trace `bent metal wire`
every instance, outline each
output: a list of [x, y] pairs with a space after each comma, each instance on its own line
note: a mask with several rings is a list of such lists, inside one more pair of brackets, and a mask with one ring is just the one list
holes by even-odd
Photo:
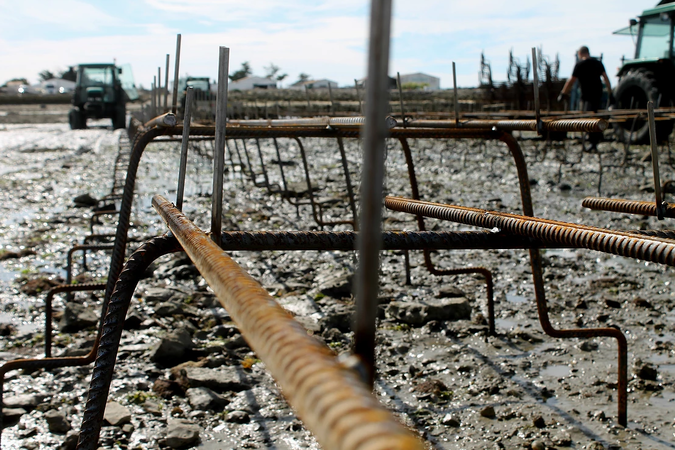
[[[590, 249], [603, 252], [672, 266], [675, 265], [675, 240], [666, 239], [648, 234], [639, 234], [631, 232], [612, 231], [600, 228], [466, 207], [425, 202], [395, 197], [386, 197], [385, 206], [392, 210], [461, 223], [486, 228], [496, 228], [504, 233], [538, 239], [549, 245], [559, 245]], [[605, 336], [617, 339], [618, 347], [618, 422], [626, 427], [627, 421], [627, 343], [624, 335], [616, 328], [606, 328], [562, 330], [554, 329], [549, 320], [543, 281], [541, 258], [538, 249], [529, 249], [539, 318], [545, 332], [554, 337], [594, 337]]]

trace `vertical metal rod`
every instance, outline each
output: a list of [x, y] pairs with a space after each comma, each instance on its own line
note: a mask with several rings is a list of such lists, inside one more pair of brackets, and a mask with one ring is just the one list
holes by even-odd
[[330, 80], [328, 83], [328, 88], [330, 104], [330, 109], [331, 115], [335, 115], [335, 108], [331, 85]]
[[[161, 103], [162, 92], [161, 73], [161, 67], [158, 66], [157, 71], [157, 86], [156, 84], [157, 92], [156, 99], [157, 105], [157, 115], [159, 115], [163, 113]], [[166, 84], [164, 87], [166, 88]]]
[[538, 69], [537, 49], [534, 46], [532, 49], [532, 57], [533, 79], [534, 99], [535, 117], [537, 125], [537, 131], [540, 136], [543, 130], [542, 128], [540, 112], [539, 84]]
[[656, 206], [657, 216], [658, 220], [664, 220], [664, 211], [661, 190], [658, 156], [658, 145], [656, 136], [654, 112], [654, 102], [650, 100], [647, 104], [648, 113], [649, 129], [652, 163], [653, 171], [654, 187]]
[[157, 108], [156, 93], [157, 87], [156, 80], [156, 76], [153, 76], [153, 79], [151, 93], [151, 102], [152, 116], [155, 117], [157, 116]]
[[377, 310], [379, 255], [382, 240], [381, 235], [383, 178], [384, 166], [384, 148], [388, 130], [385, 121], [389, 103], [388, 92], [388, 71], [392, 0], [373, 0], [371, 4], [371, 12], [368, 65], [368, 87], [366, 95], [366, 105], [365, 124], [363, 134], [363, 146], [364, 158], [362, 172], [360, 224], [360, 232], [358, 241], [359, 263], [357, 272], [356, 295], [355, 340], [354, 351], [364, 365], [366, 380], [369, 386], [373, 386], [375, 366], [375, 337]]
[[212, 201], [211, 236], [214, 242], [221, 247], [222, 209], [223, 187], [224, 158], [226, 131], [228, 90], [229, 56], [229, 48], [221, 46], [219, 52], [218, 92], [217, 95], [216, 120], [214, 166]]
[[179, 74], [180, 53], [181, 45], [181, 34], [177, 34], [176, 49], [176, 53], [174, 71], [174, 79], [172, 101], [172, 113], [176, 115], [177, 109], [177, 100], [178, 94]]
[[358, 83], [358, 82], [355, 78], [354, 80], [356, 91], [358, 102], [360, 115], [361, 113], [363, 116], [363, 107], [361, 98], [360, 89]]
[[458, 94], [456, 78], [456, 68], [454, 60], [452, 63], [453, 75], [453, 81], [454, 101], [455, 123], [458, 124], [459, 122], [459, 111]]
[[400, 74], [401, 73], [397, 72], [397, 85], [399, 94], [399, 98], [401, 117], [403, 128], [406, 128], [405, 113], [403, 98], [402, 86], [401, 83]]
[[168, 93], [169, 79], [170, 59], [170, 55], [166, 53], [165, 79], [164, 99], [163, 104], [163, 112], [168, 112], [167, 105], [168, 107]]
[[311, 107], [309, 93], [308, 89], [307, 84], [304, 85], [305, 95], [306, 93], [307, 109], [308, 113], [312, 112], [311, 111]]
[[176, 201], [176, 208], [181, 212], [183, 203], [185, 182], [187, 159], [189, 139], [191, 114], [191, 110], [194, 94], [194, 88], [190, 86], [187, 89], [183, 125], [183, 130], [181, 152], [180, 162], [178, 183]]

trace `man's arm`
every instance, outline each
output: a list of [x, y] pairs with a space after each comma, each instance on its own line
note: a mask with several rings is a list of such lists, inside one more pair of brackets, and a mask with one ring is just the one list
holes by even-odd
[[567, 81], [565, 84], [558, 97], [558, 101], [562, 101], [563, 97], [568, 95], [573, 86], [577, 79], [575, 76], [571, 76]]
[[607, 103], [607, 107], [608, 109], [610, 105], [614, 104], [614, 99], [612, 91], [611, 84], [607, 75], [606, 72], [603, 71], [601, 75], [603, 79], [608, 92]]

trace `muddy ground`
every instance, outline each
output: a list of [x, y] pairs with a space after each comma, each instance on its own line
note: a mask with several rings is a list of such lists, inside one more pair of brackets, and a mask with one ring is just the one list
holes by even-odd
[[[382, 402], [435, 449], [589, 448], [675, 449], [675, 297], [672, 292], [672, 270], [666, 267], [587, 250], [544, 250], [546, 288], [554, 326], [561, 328], [619, 326], [628, 338], [629, 360], [628, 428], [617, 425], [617, 346], [611, 339], [549, 339], [538, 324], [527, 251], [513, 250], [437, 252], [433, 259], [443, 268], [483, 265], [494, 272], [498, 337], [487, 336], [485, 286], [479, 276], [434, 277], [426, 271], [421, 253], [411, 253], [412, 286], [406, 286], [402, 252], [383, 252], [380, 302], [384, 314], [378, 324], [378, 377], [375, 391]], [[135, 326], [124, 332], [110, 398], [121, 406], [125, 417], [103, 427], [101, 448], [173, 448], [180, 444], [200, 448], [319, 448], [293, 414], [261, 362], [247, 347], [201, 278], [179, 254], [157, 261], [153, 274], [140, 283], [131, 308]], [[1, 357], [40, 356], [44, 343], [44, 283], [33, 292], [25, 288], [28, 280], [47, 279], [55, 283], [65, 276], [66, 251], [88, 234], [92, 207], [75, 207], [74, 198], [85, 193], [99, 199], [110, 192], [122, 134], [103, 121], [74, 132], [64, 123], [0, 124], [0, 260]], [[335, 252], [234, 252], [232, 256], [315, 335], [340, 354], [350, 347], [349, 313], [353, 305], [349, 279], [357, 264], [354, 254]], [[496, 141], [412, 141], [422, 199], [520, 213], [516, 170], [505, 147]], [[8, 373], [4, 399], [18, 411], [2, 436], [3, 448], [68, 448], [81, 421], [92, 366]], [[651, 218], [583, 210], [580, 199], [598, 193], [599, 167], [597, 155], [581, 153], [578, 138], [548, 147], [531, 136], [519, 136], [528, 164], [536, 216], [618, 229], [669, 228], [671, 224]], [[317, 230], [308, 205], [296, 208], [253, 182], [228, 162], [223, 223], [226, 230]], [[179, 146], [174, 143], [149, 145], [140, 164], [130, 235], [139, 241], [166, 231], [149, 202], [155, 192], [175, 199]], [[650, 200], [651, 173], [645, 147], [632, 147], [625, 167], [623, 145], [608, 141], [602, 144], [602, 196]], [[350, 218], [336, 143], [306, 139], [313, 180], [320, 188], [316, 195], [328, 202], [327, 217]], [[184, 212], [204, 229], [209, 225], [212, 146], [204, 142], [191, 149]], [[239, 387], [201, 383], [210, 402], [198, 401], [195, 367], [170, 368], [180, 361], [158, 357], [156, 346], [175, 330], [184, 330], [194, 346], [184, 357], [212, 372], [237, 374]], [[463, 320], [423, 320], [410, 324], [395, 317], [395, 308], [408, 303], [436, 301], [440, 297], [466, 298], [472, 312]], [[393, 195], [410, 195], [405, 163], [399, 144], [388, 142], [386, 192]], [[54, 354], [80, 354], [91, 345], [94, 327], [87, 323], [56, 334]], [[109, 255], [98, 251], [88, 255], [86, 274], [76, 256], [75, 270], [80, 282], [105, 280]], [[298, 184], [304, 182], [297, 145], [280, 140], [287, 179]], [[416, 230], [414, 219], [384, 210], [386, 229]], [[260, 141], [272, 184], [281, 182], [273, 145]], [[361, 154], [356, 140], [346, 143], [352, 179], [358, 186]], [[97, 315], [102, 293], [78, 294], [75, 301]], [[662, 147], [662, 180], [674, 178], [666, 148]], [[433, 230], [470, 229], [430, 219], [426, 224]], [[185, 427], [193, 440], [179, 443], [166, 438]], [[63, 320], [66, 300], [57, 297], [55, 327]], [[253, 141], [247, 142], [255, 170], [261, 172]], [[112, 232], [114, 223], [104, 218], [96, 233]]]

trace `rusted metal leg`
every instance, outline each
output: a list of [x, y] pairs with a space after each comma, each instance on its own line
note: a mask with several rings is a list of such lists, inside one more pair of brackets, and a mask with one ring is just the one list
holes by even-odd
[[341, 136], [337, 136], [337, 140], [338, 146], [340, 152], [342, 164], [344, 172], [348, 196], [353, 219], [353, 226], [355, 231], [358, 231], [358, 217], [356, 209], [356, 204], [354, 196], [346, 153], [344, 148], [344, 144], [343, 140]]
[[558, 338], [580, 338], [603, 337], [611, 337], [617, 339], [618, 349], [618, 383], [617, 387], [618, 403], [618, 423], [626, 428], [627, 424], [627, 341], [623, 333], [617, 328], [561, 329], [554, 329], [550, 322], [543, 281], [541, 256], [538, 249], [529, 249], [538, 314], [540, 323], [545, 333], [550, 336]]
[[[430, 250], [423, 250], [425, 265], [430, 274], [437, 276], [444, 276], [475, 273], [478, 273], [484, 276], [486, 281], [486, 288], [488, 312], [489, 334], [494, 336], [495, 332], [495, 323], [493, 289], [493, 279], [492, 274], [489, 269], [482, 267], [474, 267], [458, 269], [440, 269], [436, 268], [431, 258], [431, 254]], [[419, 191], [411, 149], [406, 138], [399, 138], [406, 161], [413, 199], [420, 200]], [[424, 218], [422, 215], [417, 215], [418, 228], [421, 232], [426, 230]], [[408, 284], [408, 275], [410, 271], [409, 260], [406, 258], [406, 284]]]
[[66, 285], [56, 286], [48, 291], [45, 301], [45, 358], [51, 358], [52, 336], [52, 318], [53, 312], [52, 305], [52, 301], [55, 294], [64, 292], [68, 293], [86, 291], [105, 290], [105, 284], [83, 284], [71, 285]]
[[77, 450], [97, 450], [98, 442], [107, 400], [124, 323], [130, 302], [137, 284], [148, 266], [158, 258], [164, 255], [182, 250], [181, 246], [173, 236], [166, 235], [150, 239], [131, 255], [115, 285], [115, 290], [111, 297], [105, 317], [102, 321], [102, 331], [94, 368], [92, 376], [78, 442]]
[[82, 357], [69, 357], [51, 358], [51, 335], [52, 301], [53, 295], [59, 292], [90, 291], [106, 288], [104, 284], [87, 285], [57, 286], [51, 289], [46, 297], [45, 312], [46, 319], [45, 324], [45, 351], [46, 357], [42, 359], [21, 359], [9, 361], [0, 366], [0, 439], [3, 427], [2, 403], [4, 388], [4, 377], [9, 371], [23, 369], [28, 369], [35, 370], [43, 368], [51, 369], [61, 367], [86, 365], [93, 362], [98, 345], [100, 334], [96, 336], [92, 350], [86, 355]]

